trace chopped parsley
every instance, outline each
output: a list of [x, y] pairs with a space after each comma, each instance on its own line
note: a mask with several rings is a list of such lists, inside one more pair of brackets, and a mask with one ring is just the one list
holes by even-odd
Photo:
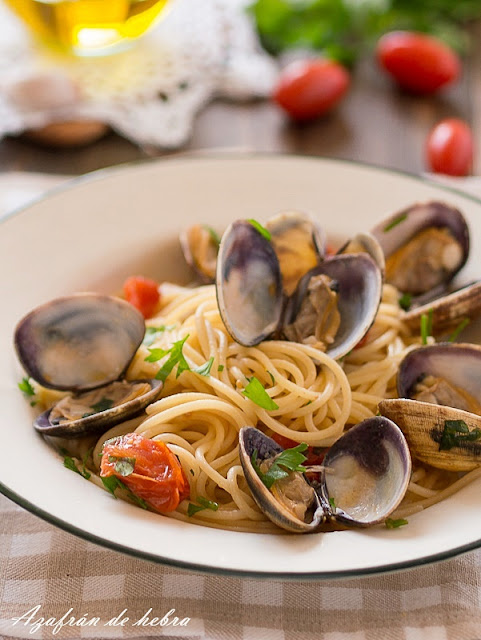
[[93, 409], [94, 413], [97, 413], [105, 411], [112, 408], [115, 402], [111, 399], [106, 397], [102, 397], [100, 401], [91, 406], [91, 409]]
[[439, 451], [449, 450], [456, 446], [461, 446], [466, 443], [477, 441], [481, 438], [481, 430], [477, 427], [472, 430], [471, 431], [464, 420], [445, 420], [444, 424], [444, 428], [439, 441]]
[[270, 232], [262, 225], [257, 221], [254, 219], [250, 219], [246, 220], [267, 240], [270, 241], [272, 236]]
[[132, 457], [127, 457], [109, 456], [107, 460], [111, 463], [115, 463], [114, 468], [116, 472], [120, 475], [124, 477], [131, 475], [133, 473], [136, 461], [136, 459]]
[[421, 331], [422, 345], [426, 345], [428, 342], [428, 337], [432, 336], [433, 320], [433, 308], [430, 308], [427, 314], [421, 314]]
[[201, 510], [208, 509], [215, 511], [217, 511], [219, 507], [218, 503], [209, 500], [200, 496], [195, 501], [199, 504], [189, 503], [187, 512], [189, 517], [191, 517]]
[[21, 382], [18, 383], [18, 388], [27, 396], [34, 396], [36, 392], [35, 391], [30, 382], [30, 378], [24, 377]]
[[412, 294], [409, 293], [405, 293], [399, 298], [398, 303], [399, 305], [403, 310], [408, 311], [411, 305], [412, 301]]
[[77, 466], [75, 460], [71, 457], [67, 455], [64, 456], [63, 463], [64, 467], [80, 475], [84, 478], [88, 480], [91, 476], [90, 472], [86, 469], [85, 464], [87, 459], [90, 452], [89, 451], [83, 461], [83, 468], [81, 471]]
[[261, 383], [256, 377], [252, 377], [243, 391], [242, 394], [259, 406], [267, 410], [274, 410], [280, 408], [270, 397]]
[[183, 346], [189, 336], [189, 334], [181, 340], [174, 342], [170, 349], [149, 349], [150, 355], [145, 358], [145, 361], [150, 362], [156, 362], [169, 354], [169, 357], [160, 369], [156, 375], [156, 378], [164, 382], [177, 364], [178, 366], [176, 376], [177, 379], [183, 371], [190, 371], [190, 368], [183, 354]]
[[455, 329], [448, 339], [448, 342], [454, 342], [462, 331], [470, 324], [470, 318], [464, 318]]
[[218, 233], [211, 227], [207, 225], [202, 225], [203, 229], [208, 232], [209, 235], [211, 239], [216, 246], [217, 250], [220, 244], [221, 240], [221, 239]]
[[403, 213], [386, 225], [383, 229], [384, 233], [388, 232], [403, 222], [407, 219], [407, 213]]
[[224, 365], [220, 364], [218, 367], [218, 372], [222, 372], [224, 369], [225, 368]]
[[330, 497], [329, 500], [329, 504], [334, 512], [335, 511], [336, 511], [337, 506], [336, 508], [335, 499], [332, 497]]
[[202, 365], [196, 368], [192, 369], [192, 371], [199, 374], [203, 376], [210, 376], [210, 372], [214, 361], [214, 357], [212, 357]]
[[301, 453], [309, 447], [306, 443], [302, 443], [293, 448], [286, 449], [278, 455], [266, 473], [262, 472], [257, 461], [258, 452], [256, 448], [251, 457], [252, 464], [257, 474], [265, 486], [270, 489], [277, 480], [287, 477], [290, 471], [304, 472], [308, 469], [301, 464], [308, 458]]
[[163, 326], [156, 327], [150, 326], [146, 328], [144, 339], [142, 344], [148, 347], [153, 344], [159, 335], [165, 331], [172, 330], [176, 325], [165, 326], [167, 325], [161, 325]]
[[101, 477], [102, 482], [105, 488], [112, 494], [114, 498], [118, 498], [115, 494], [116, 489], [118, 488], [124, 491], [129, 498], [137, 505], [144, 509], [148, 509], [148, 503], [144, 500], [136, 495], [119, 479], [113, 475], [106, 477]]
[[408, 524], [408, 520], [402, 518], [400, 519], [394, 519], [388, 518], [385, 520], [385, 524], [386, 528], [391, 529], [395, 529]]
[[276, 383], [275, 377], [273, 375], [270, 371], [267, 371], [267, 372], [271, 379], [273, 385], [277, 384]]

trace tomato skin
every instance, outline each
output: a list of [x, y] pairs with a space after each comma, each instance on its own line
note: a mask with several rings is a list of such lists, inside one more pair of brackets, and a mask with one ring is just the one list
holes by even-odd
[[473, 137], [469, 126], [462, 120], [454, 118], [449, 118], [439, 122], [431, 131], [427, 138], [426, 147], [427, 162], [431, 171], [452, 176], [467, 176], [472, 170], [474, 150]]
[[301, 121], [313, 119], [323, 115], [336, 106], [349, 88], [350, 76], [347, 70], [340, 64], [330, 60], [315, 59], [317, 60], [296, 61], [288, 65], [281, 73], [272, 96], [273, 100], [288, 113], [291, 118]]
[[152, 316], [160, 300], [160, 294], [158, 290], [158, 283], [153, 280], [140, 276], [131, 276], [124, 282], [123, 289], [124, 295], [126, 300], [140, 311], [145, 319]]
[[403, 88], [411, 92], [419, 94], [428, 94], [433, 93], [442, 87], [452, 83], [458, 79], [461, 71], [461, 64], [457, 54], [446, 45], [434, 37], [421, 33], [402, 31], [394, 31], [386, 34], [379, 39], [376, 50], [378, 62], [397, 82]]
[[[100, 469], [101, 477], [115, 476], [125, 484], [135, 495], [144, 500], [154, 509], [162, 514], [175, 510], [181, 501], [189, 497], [190, 491], [189, 483], [177, 458], [163, 442], [151, 440], [137, 433], [130, 433], [115, 439], [111, 442], [106, 442], [103, 448]], [[111, 458], [135, 458], [134, 471], [129, 475], [123, 476], [115, 470], [116, 461]]]

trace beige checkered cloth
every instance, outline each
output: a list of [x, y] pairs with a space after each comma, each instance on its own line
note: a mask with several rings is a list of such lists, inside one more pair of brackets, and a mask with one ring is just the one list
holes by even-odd
[[[481, 640], [481, 552], [472, 552], [456, 559], [395, 574], [376, 577], [306, 583], [221, 577], [182, 571], [131, 558], [81, 540], [52, 526], [0, 496], [0, 638], [145, 638], [224, 640]], [[54, 626], [34, 626], [39, 618], [59, 620], [65, 615], [77, 621], [99, 618], [95, 626], [64, 626], [56, 634]], [[146, 617], [190, 619], [185, 626], [150, 627], [135, 625]], [[25, 178], [9, 175], [9, 206], [20, 203]], [[24, 619], [15, 624], [13, 619], [21, 617], [36, 606], [38, 610], [27, 625]], [[34, 196], [43, 183], [34, 178], [29, 181], [29, 194]], [[123, 626], [108, 626], [108, 621], [129, 617]], [[450, 525], [462, 527], [462, 513]]]

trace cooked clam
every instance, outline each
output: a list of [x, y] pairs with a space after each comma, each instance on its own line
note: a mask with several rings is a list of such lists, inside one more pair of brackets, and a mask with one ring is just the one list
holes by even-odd
[[348, 241], [338, 252], [338, 254], [348, 254], [367, 253], [372, 258], [379, 268], [384, 278], [385, 266], [385, 261], [383, 249], [378, 241], [373, 234], [366, 232], [360, 232]]
[[219, 248], [220, 239], [215, 231], [208, 225], [197, 224], [190, 227], [181, 233], [179, 238], [182, 250], [186, 261], [202, 282], [209, 283], [213, 283], [215, 279], [217, 256]]
[[345, 526], [366, 527], [383, 522], [400, 503], [408, 486], [411, 469], [411, 461], [407, 444], [399, 428], [391, 421], [379, 416], [364, 421], [348, 431], [330, 448], [324, 459], [319, 483], [312, 487], [300, 471], [292, 471], [280, 481], [275, 481], [270, 490], [263, 483], [253, 464], [253, 458], [259, 466], [261, 473], [265, 473], [283, 451], [280, 446], [255, 428], [247, 427], [241, 429], [239, 440], [240, 459], [248, 485], [258, 506], [275, 524], [292, 532], [304, 533], [322, 529], [325, 524], [337, 522]]
[[246, 346], [252, 346], [274, 335], [316, 346], [325, 350], [332, 358], [340, 358], [351, 350], [367, 332], [375, 318], [382, 294], [382, 278], [379, 268], [367, 254], [349, 254], [336, 256], [315, 267], [302, 277], [293, 295], [287, 298], [283, 293], [282, 278], [279, 262], [270, 242], [247, 221], [237, 221], [231, 225], [224, 235], [219, 252], [216, 285], [220, 313], [228, 331], [237, 342]]
[[58, 298], [35, 309], [20, 321], [15, 332], [15, 345], [18, 356], [28, 375], [44, 387], [71, 392], [51, 409], [39, 416], [34, 423], [35, 428], [45, 434], [69, 437], [80, 437], [89, 433], [105, 431], [113, 424], [133, 415], [155, 399], [161, 391], [162, 385], [159, 380], [126, 381], [122, 378], [145, 334], [145, 323], [140, 313], [128, 303], [115, 297], [92, 294], [77, 294], [67, 297]]
[[481, 465], [481, 346], [465, 344], [441, 343], [414, 349], [403, 359], [398, 374], [398, 399], [384, 400], [379, 405], [380, 412], [397, 423], [405, 435], [413, 455], [417, 459], [434, 467], [454, 471], [468, 471]]
[[469, 231], [463, 216], [459, 210], [442, 202], [433, 201], [413, 205], [402, 211], [396, 213], [375, 227], [372, 232], [383, 249], [386, 261], [386, 282], [395, 286], [402, 292], [416, 296], [436, 290], [441, 291], [454, 277], [466, 262], [469, 251]]
[[325, 239], [322, 230], [311, 218], [304, 214], [294, 211], [282, 213], [269, 219], [266, 223], [266, 229], [270, 232], [272, 245], [279, 261], [284, 291], [289, 296], [293, 293], [302, 277], [311, 269], [320, 263], [324, 259]]

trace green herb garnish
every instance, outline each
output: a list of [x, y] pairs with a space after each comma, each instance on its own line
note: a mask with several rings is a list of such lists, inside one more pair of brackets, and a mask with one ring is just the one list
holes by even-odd
[[150, 355], [144, 360], [150, 362], [156, 362], [169, 354], [169, 358], [167, 360], [162, 366], [156, 375], [156, 379], [160, 379], [164, 382], [175, 366], [178, 365], [176, 376], [177, 379], [183, 371], [190, 371], [190, 368], [183, 354], [183, 346], [189, 335], [187, 335], [181, 340], [174, 342], [170, 349], [149, 349]]
[[449, 337], [447, 342], [454, 342], [462, 331], [470, 324], [470, 318], [464, 318]]
[[88, 480], [91, 476], [90, 472], [87, 471], [85, 467], [85, 462], [82, 471], [78, 468], [76, 463], [72, 457], [65, 455], [63, 462], [64, 467], [80, 475]]
[[433, 320], [433, 310], [434, 309], [430, 308], [427, 314], [421, 314], [421, 331], [422, 345], [426, 345], [428, 342], [428, 337], [432, 336]]
[[396, 218], [385, 226], [383, 230], [385, 234], [387, 232], [388, 232], [403, 222], [407, 219], [407, 213], [403, 213]]
[[331, 507], [334, 512], [337, 508], [335, 503], [335, 499], [332, 497], [330, 497], [329, 500], [329, 504]]
[[410, 308], [412, 300], [412, 294], [406, 293], [405, 293], [399, 298], [398, 303], [400, 307], [401, 308], [406, 311]]
[[262, 472], [257, 461], [258, 452], [256, 448], [251, 457], [252, 464], [256, 472], [265, 486], [270, 489], [274, 482], [288, 476], [290, 471], [297, 471], [302, 473], [308, 470], [302, 464], [307, 458], [301, 453], [309, 447], [306, 443], [302, 443], [293, 448], [286, 449], [278, 455], [266, 473]]
[[266, 239], [269, 241], [271, 240], [271, 233], [262, 225], [257, 221], [254, 219], [248, 219], [247, 221]]
[[386, 528], [391, 529], [395, 529], [408, 524], [408, 520], [404, 519], [394, 519], [388, 518], [385, 520], [385, 524]]
[[212, 241], [213, 241], [217, 248], [219, 247], [221, 240], [221, 239], [218, 233], [211, 227], [207, 225], [202, 225], [203, 229], [208, 232]]
[[119, 479], [113, 475], [106, 477], [101, 477], [102, 482], [105, 488], [112, 494], [114, 498], [118, 498], [115, 494], [116, 489], [118, 488], [124, 491], [129, 498], [137, 505], [144, 509], [148, 509], [148, 503], [144, 500], [136, 495]]
[[481, 438], [481, 429], [477, 428], [470, 430], [468, 426], [464, 420], [445, 420], [444, 424], [444, 428], [439, 441], [439, 450], [449, 450], [456, 446], [461, 446], [465, 443], [477, 441]]
[[196, 368], [192, 369], [192, 371], [199, 374], [203, 376], [210, 376], [210, 372], [214, 361], [214, 357], [212, 357], [202, 365]]
[[109, 409], [111, 409], [115, 402], [111, 399], [106, 397], [102, 397], [100, 401], [91, 406], [91, 409], [93, 409], [94, 413], [97, 413], [105, 411]]
[[114, 468], [117, 473], [124, 477], [131, 475], [133, 473], [136, 461], [135, 457], [127, 457], [109, 456], [108, 461], [115, 464]]
[[256, 377], [251, 377], [248, 384], [242, 392], [243, 395], [262, 408], [269, 410], [274, 410], [280, 408], [270, 397], [261, 383]]
[[218, 503], [209, 500], [200, 496], [195, 501], [199, 504], [189, 503], [187, 512], [189, 517], [193, 516], [196, 513], [200, 511], [205, 509], [209, 509], [215, 511], [217, 511], [219, 507]]
[[148, 347], [156, 340], [159, 335], [165, 331], [172, 330], [176, 325], [165, 326], [167, 325], [161, 325], [163, 326], [155, 327], [151, 326], [146, 328], [144, 339], [142, 344]]
[[218, 367], [218, 372], [222, 372], [224, 369], [225, 368], [224, 365], [220, 364]]
[[24, 377], [21, 382], [18, 383], [18, 388], [27, 396], [34, 396], [36, 392], [35, 391], [30, 382], [30, 378]]
[[271, 379], [273, 385], [277, 384], [276, 383], [275, 377], [273, 375], [270, 371], [267, 371], [267, 372]]

